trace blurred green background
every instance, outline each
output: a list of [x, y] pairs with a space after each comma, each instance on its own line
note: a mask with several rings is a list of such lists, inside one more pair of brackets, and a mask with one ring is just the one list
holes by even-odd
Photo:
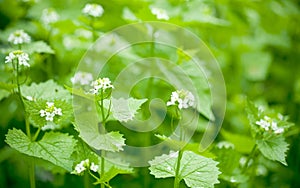
[[[151, 7], [158, 7], [165, 10], [171, 19], [162, 21], [179, 25], [193, 32], [205, 42], [215, 56], [223, 72], [227, 91], [227, 109], [223, 128], [237, 134], [248, 134], [248, 129], [244, 101], [246, 97], [259, 103], [266, 104], [282, 113], [290, 116], [290, 121], [297, 124], [287, 136], [287, 140], [290, 146], [287, 157], [288, 167], [276, 163], [267, 164], [269, 173], [264, 176], [259, 176], [239, 187], [289, 187], [293, 188], [300, 187], [300, 138], [299, 134], [300, 110], [300, 2], [296, 0], [166, 0], [159, 1], [149, 0], [133, 0], [129, 1], [117, 0], [104, 1], [54, 0], [0, 0], [0, 82], [7, 82], [7, 77], [4, 66], [4, 61], [9, 45], [6, 38], [13, 30], [23, 29], [30, 34], [35, 41], [42, 40], [51, 46], [56, 54], [36, 54], [32, 58], [35, 62], [29, 73], [29, 81], [40, 82], [52, 79], [61, 84], [69, 83], [69, 80], [81, 58], [93, 41], [91, 35], [101, 36], [106, 32], [125, 24], [143, 21], [153, 21], [158, 19], [151, 12]], [[15, 127], [23, 129], [23, 115], [16, 95], [10, 95], [5, 90], [0, 90], [0, 187], [26, 187], [28, 183], [26, 160], [25, 156], [9, 148], [4, 141], [8, 129]], [[111, 185], [116, 188], [129, 187], [133, 188], [146, 187], [171, 187], [173, 179], [156, 180], [144, 169], [138, 169], [135, 175], [125, 175], [119, 176], [112, 181]], [[54, 174], [38, 167], [37, 172], [38, 187], [83, 187], [83, 178], [58, 172]], [[104, 9], [104, 15], [95, 21], [94, 27], [96, 34], [90, 29], [89, 20], [80, 12], [87, 2], [100, 3]], [[59, 21], [50, 25], [46, 25], [41, 18], [42, 13], [45, 8], [51, 8], [59, 14]], [[222, 180], [216, 187], [231, 187], [232, 185]]]

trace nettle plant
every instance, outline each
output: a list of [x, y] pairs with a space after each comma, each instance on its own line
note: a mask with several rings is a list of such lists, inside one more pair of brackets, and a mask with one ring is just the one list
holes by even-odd
[[[92, 177], [95, 185], [102, 187], [111, 187], [110, 181], [119, 174], [134, 174], [134, 169], [126, 162], [121, 159], [112, 159], [110, 154], [121, 152], [126, 145], [126, 137], [118, 131], [107, 131], [108, 124], [113, 121], [128, 122], [134, 119], [138, 111], [147, 111], [143, 106], [148, 100], [147, 98], [113, 98], [112, 94], [115, 88], [112, 81], [106, 77], [100, 77], [94, 78], [91, 73], [79, 71], [71, 79], [73, 87], [59, 85], [51, 79], [40, 83], [25, 84], [32, 62], [29, 57], [35, 53], [54, 54], [53, 50], [43, 41], [32, 42], [30, 36], [21, 29], [8, 36], [8, 41], [12, 46], [5, 59], [8, 71], [12, 73], [11, 84], [6, 84], [4, 88], [18, 95], [23, 109], [25, 122], [25, 134], [21, 129], [11, 128], [6, 135], [6, 144], [28, 157], [29, 172], [31, 188], [35, 188], [35, 166], [40, 165], [51, 171], [62, 171], [79, 176]], [[225, 131], [220, 131], [224, 140], [214, 144], [204, 152], [200, 152], [198, 143], [188, 142], [185, 137], [186, 133], [189, 129], [188, 124], [174, 124], [184, 118], [187, 110], [198, 110], [195, 98], [196, 94], [178, 87], [169, 97], [169, 101], [164, 104], [169, 108], [171, 119], [170, 124], [171, 130], [178, 125], [177, 140], [170, 138], [167, 133], [155, 136], [175, 147], [167, 153], [155, 157], [149, 161], [149, 173], [156, 178], [174, 178], [173, 188], [179, 188], [184, 182], [186, 186], [194, 188], [203, 187], [213, 187], [222, 180], [234, 186], [248, 181], [258, 175], [257, 170], [260, 174], [267, 173], [264, 161], [277, 161], [287, 166], [285, 158], [288, 146], [285, 140], [285, 134], [293, 124], [288, 122], [286, 117], [267, 108], [257, 107], [252, 103], [248, 101], [247, 112], [251, 132], [248, 137], [238, 136]], [[104, 9], [98, 4], [87, 4], [82, 11], [89, 19], [92, 31], [96, 19], [102, 16]], [[58, 16], [52, 9], [45, 9], [42, 18], [51, 30], [50, 25], [58, 20]], [[72, 105], [72, 100], [74, 96], [83, 98], [94, 105], [85, 107]], [[168, 20], [169, 18], [164, 11], [154, 7], [151, 11], [160, 19]], [[250, 152], [241, 152], [239, 146], [244, 144], [251, 148]], [[82, 113], [83, 121], [75, 121], [74, 112]], [[65, 128], [72, 124], [77, 132], [66, 133]], [[90, 116], [90, 108], [94, 108], [96, 116]], [[97, 32], [93, 32], [94, 40], [97, 36]], [[48, 161], [47, 165], [43, 165], [42, 161]]]

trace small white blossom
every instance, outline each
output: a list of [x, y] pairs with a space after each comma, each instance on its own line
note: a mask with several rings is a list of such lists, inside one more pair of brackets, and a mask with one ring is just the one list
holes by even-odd
[[42, 12], [41, 19], [42, 23], [46, 25], [57, 22], [59, 20], [59, 16], [57, 12], [54, 9], [50, 8], [46, 8], [48, 9], [44, 9]]
[[101, 17], [104, 11], [103, 7], [101, 5], [97, 4], [86, 4], [84, 8], [82, 9], [82, 13], [93, 17]]
[[178, 90], [174, 92], [172, 92], [171, 96], [171, 100], [167, 102], [167, 106], [176, 105], [178, 105], [179, 110], [180, 109], [184, 108], [193, 107], [194, 105], [194, 99], [195, 101], [193, 94], [191, 92], [184, 90]]
[[226, 141], [223, 141], [219, 142], [216, 146], [217, 148], [222, 149], [222, 148], [229, 149], [234, 149], [234, 145], [231, 143]]
[[92, 80], [93, 82], [93, 77], [91, 73], [85, 72], [78, 72], [74, 75], [75, 76], [71, 78], [71, 82], [74, 84], [87, 85], [91, 84]]
[[169, 20], [169, 17], [166, 11], [166, 10], [154, 7], [152, 7], [151, 10], [152, 14], [153, 14], [158, 18], [156, 19], [163, 20]]
[[98, 93], [101, 88], [104, 92], [107, 89], [112, 88], [113, 90], [114, 86], [110, 83], [112, 82], [108, 79], [110, 78], [100, 78], [92, 82], [91, 86], [94, 87], [89, 91], [93, 94], [98, 94]]
[[29, 58], [28, 54], [20, 50], [15, 50], [17, 51], [10, 52], [8, 56], [5, 57], [5, 63], [11, 63], [15, 60], [17, 60], [19, 65], [23, 65], [29, 67], [30, 67], [30, 66], [29, 62], [28, 64]]
[[31, 96], [26, 96], [25, 98], [30, 101], [34, 101], [35, 99]]
[[99, 168], [99, 167], [100, 166], [96, 165], [92, 162], [90, 168], [90, 170], [95, 171], [93, 172], [97, 172]]
[[15, 32], [10, 34], [8, 38], [8, 42], [10, 42], [16, 45], [19, 44], [30, 43], [31, 39], [31, 37], [26, 33], [22, 30], [16, 30]]
[[54, 106], [54, 102], [46, 102], [46, 109], [41, 109], [39, 112], [41, 117], [45, 117], [46, 121], [51, 121], [51, 122], [53, 121], [55, 116], [58, 115], [58, 116], [62, 116], [62, 109], [60, 108], [58, 108]]
[[87, 169], [85, 168], [84, 163], [82, 160], [80, 163], [75, 166], [75, 172], [73, 173], [78, 174], [80, 174]]
[[277, 122], [272, 120], [270, 117], [266, 116], [265, 115], [263, 119], [260, 119], [260, 121], [256, 121], [257, 126], [258, 125], [266, 131], [272, 130], [275, 134], [280, 134], [284, 132], [284, 128], [280, 127], [277, 126]]
[[87, 160], [83, 160], [78, 164], [76, 165], [74, 171], [70, 173], [74, 174], [79, 175], [86, 170], [89, 169], [95, 172], [97, 172], [99, 168], [99, 167], [97, 164], [96, 166], [94, 162], [91, 163], [91, 165], [89, 159], [85, 159]]

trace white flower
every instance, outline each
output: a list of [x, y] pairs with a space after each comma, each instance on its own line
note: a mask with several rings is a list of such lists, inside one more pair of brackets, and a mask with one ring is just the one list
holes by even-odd
[[8, 56], [5, 57], [5, 63], [11, 63], [15, 60], [17, 60], [19, 65], [23, 65], [29, 67], [30, 67], [30, 66], [29, 62], [28, 64], [29, 58], [28, 54], [20, 50], [15, 50], [17, 51], [10, 52]]
[[8, 42], [10, 42], [17, 45], [17, 44], [21, 44], [28, 43], [31, 41], [31, 37], [26, 33], [22, 30], [16, 30], [14, 33], [10, 34], [8, 38]]
[[75, 173], [78, 174], [79, 174], [86, 170], [85, 166], [84, 168], [84, 163], [80, 162], [82, 163], [77, 164], [75, 167]]
[[30, 101], [34, 101], [35, 99], [31, 96], [26, 96], [25, 98]]
[[266, 131], [272, 130], [275, 134], [280, 134], [284, 132], [284, 128], [279, 127], [277, 126], [277, 122], [273, 121], [270, 117], [266, 116], [265, 115], [263, 119], [260, 119], [260, 121], [256, 121], [257, 126], [258, 125]]
[[184, 90], [178, 90], [174, 92], [172, 92], [171, 96], [171, 100], [167, 102], [167, 106], [176, 105], [178, 105], [179, 110], [180, 109], [184, 108], [193, 107], [194, 105], [194, 99], [195, 101], [193, 94], [191, 92]]
[[53, 121], [53, 119], [55, 115], [54, 113], [46, 112], [46, 119], [45, 117], [46, 121]]
[[99, 168], [99, 167], [100, 166], [96, 165], [92, 162], [90, 168], [90, 170], [95, 171], [93, 172], [97, 172]]
[[46, 107], [45, 109], [41, 109], [39, 112], [41, 117], [45, 117], [46, 121], [51, 121], [51, 122], [53, 121], [55, 116], [58, 115], [58, 116], [62, 116], [62, 109], [60, 108], [58, 108], [54, 106], [54, 102], [46, 102]]
[[101, 5], [97, 4], [86, 4], [84, 8], [82, 9], [82, 13], [83, 13], [90, 16], [97, 17], [101, 17], [104, 11], [103, 7]]
[[62, 111], [61, 108], [58, 108], [54, 107], [54, 114], [61, 116], [62, 115]]
[[110, 82], [109, 78], [100, 78], [92, 82], [91, 86], [94, 87], [89, 91], [93, 94], [98, 94], [98, 93], [101, 88], [103, 91], [103, 92], [107, 89], [112, 88], [113, 90], [114, 86], [111, 84], [111, 80]]
[[232, 148], [230, 149], [234, 149], [234, 145], [231, 143], [226, 141], [223, 141], [219, 142], [216, 146], [217, 148], [222, 149], [223, 148], [228, 149]]
[[46, 8], [48, 9], [44, 9], [42, 12], [41, 19], [42, 23], [46, 25], [57, 22], [59, 20], [59, 16], [57, 12], [54, 9], [50, 8]]
[[75, 76], [71, 78], [71, 81], [73, 84], [88, 85], [93, 81], [93, 77], [91, 73], [85, 72], [78, 72], [74, 75]]
[[260, 121], [256, 121], [257, 126], [258, 125], [267, 131], [268, 131], [270, 127], [270, 123], [267, 121], [263, 119], [260, 119]]
[[154, 7], [152, 7], [151, 10], [152, 14], [156, 15], [157, 19], [162, 20], [169, 20], [169, 17], [166, 11], [166, 10]]
[[85, 159], [87, 160], [83, 160], [78, 164], [76, 165], [74, 171], [70, 173], [75, 174], [77, 174], [78, 175], [85, 171], [85, 170], [90, 168], [90, 170], [94, 171], [94, 173], [95, 171], [96, 173], [99, 168], [99, 166], [94, 164], [92, 161], [91, 165], [90, 167], [90, 163], [89, 159]]

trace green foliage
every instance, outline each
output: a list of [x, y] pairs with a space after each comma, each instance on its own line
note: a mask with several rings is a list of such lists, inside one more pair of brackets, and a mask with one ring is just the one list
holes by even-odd
[[284, 139], [285, 138], [281, 135], [275, 136], [277, 135], [273, 135], [268, 138], [256, 141], [258, 148], [267, 159], [278, 161], [285, 165], [287, 165], [285, 158], [286, 158], [286, 153], [288, 149], [288, 145]]
[[34, 42], [27, 44], [23, 47], [24, 51], [26, 51], [26, 52], [31, 54], [34, 53], [42, 53], [53, 54], [55, 53], [53, 49], [47, 44], [43, 41], [37, 41], [35, 42]]
[[41, 140], [37, 141], [30, 141], [26, 135], [20, 130], [16, 129], [12, 129], [7, 133], [6, 138], [6, 142], [13, 148], [17, 150], [22, 153], [26, 154], [30, 156], [41, 158], [48, 161], [69, 171], [71, 171], [73, 165], [73, 161], [70, 157], [76, 144], [76, 140], [73, 139], [73, 137], [67, 134], [51, 132], [45, 134]]
[[[219, 183], [218, 176], [220, 173], [217, 167], [218, 162], [216, 162], [213, 160], [196, 154], [190, 151], [184, 151], [183, 154], [180, 166], [179, 175], [179, 179], [181, 180], [183, 179], [188, 186], [193, 188], [200, 187], [213, 187], [214, 184]], [[164, 154], [161, 156], [156, 157], [151, 161], [149, 162], [151, 166], [149, 167], [150, 171], [156, 178], [160, 178], [175, 177], [175, 171], [178, 156], [178, 152], [171, 152], [168, 155]]]
[[52, 101], [56, 99], [63, 100], [70, 100], [71, 98], [71, 96], [69, 92], [61, 86], [56, 83], [52, 80], [48, 80], [48, 81], [40, 83], [39, 84], [33, 83], [29, 86], [22, 86], [21, 88], [23, 96], [24, 97], [26, 98], [31, 97], [34, 99], [32, 100], [43, 99], [48, 101]]
[[[117, 120], [122, 122], [126, 122], [132, 120], [137, 112], [140, 108], [141, 105], [147, 101], [147, 99], [136, 99], [132, 98], [126, 99], [122, 98], [118, 99], [112, 98], [111, 101], [111, 111], [113, 118]], [[109, 109], [110, 104], [109, 100], [105, 100], [104, 103], [104, 107], [107, 109]]]
[[[0, 187], [27, 187], [30, 164], [35, 163], [37, 187], [87, 187], [91, 182], [86, 176], [76, 177], [65, 173], [74, 171], [75, 165], [87, 159], [99, 165], [100, 169], [92, 174], [100, 176], [93, 183], [110, 186], [114, 188], [129, 187], [170, 187], [175, 176], [175, 170], [178, 157], [175, 153], [155, 157], [151, 162], [150, 173], [146, 168], [132, 168], [125, 162], [113, 161], [110, 154], [122, 156], [129, 147], [150, 146], [163, 143], [162, 150], [167, 147], [177, 151], [180, 147], [183, 153], [179, 175], [189, 187], [288, 187], [300, 187], [299, 142], [300, 68], [299, 64], [300, 38], [299, 29], [300, 7], [296, 0], [233, 1], [225, 0], [171, 0], [93, 1], [89, 3], [100, 3], [105, 11], [102, 16], [94, 19], [85, 15], [81, 11], [87, 2], [76, 0], [61, 1], [15, 0], [1, 0], [0, 5], [0, 130]], [[97, 67], [89, 67], [94, 78], [108, 77], [126, 89], [136, 84], [127, 96], [112, 93], [104, 101], [104, 111], [108, 118], [101, 118], [101, 107], [95, 110], [96, 114], [91, 115], [94, 109], [84, 103], [72, 105], [72, 97], [99, 103], [101, 99], [87, 93], [91, 86], [61, 87], [65, 85], [71, 85], [70, 80], [82, 59], [88, 66], [90, 62], [82, 57], [98, 37], [103, 38], [112, 30], [126, 24], [142, 23], [146, 21], [156, 21], [174, 24], [186, 29], [202, 40], [216, 58], [221, 69], [226, 83], [226, 112], [224, 120], [219, 112], [218, 101], [212, 100], [211, 90], [216, 88], [212, 81], [215, 76], [209, 69], [210, 62], [206, 62], [206, 53], [198, 59], [191, 57], [198, 53], [202, 53], [202, 49], [176, 47], [155, 43], [134, 44], [118, 51], [112, 51], [125, 44], [129, 44], [131, 39], [145, 38], [156, 40], [163, 36], [166, 41], [171, 40], [178, 44], [184, 43], [188, 47], [194, 41], [184, 41], [184, 37], [171, 38], [167, 28], [165, 33], [156, 32], [152, 27], [140, 28], [138, 33], [128, 33], [133, 37], [126, 41], [121, 34], [115, 36], [102, 47], [104, 51], [95, 55], [91, 60], [97, 62], [97, 66], [105, 63], [103, 70], [98, 74]], [[150, 77], [176, 67], [180, 69], [174, 76], [188, 88], [193, 88], [197, 99], [197, 106], [193, 109], [184, 110], [183, 117], [188, 128], [184, 131], [195, 131], [188, 142], [175, 140], [172, 133], [176, 129], [177, 115], [174, 108], [165, 108], [165, 102], [169, 100], [171, 92], [178, 88], [158, 78], [151, 79], [147, 77], [135, 84], [131, 80], [142, 73]], [[18, 73], [22, 96], [19, 96], [15, 67], [5, 63], [5, 57], [13, 50], [18, 48], [29, 54], [30, 68], [23, 69]], [[9, 34], [21, 28], [31, 36], [31, 43], [19, 45], [15, 45], [8, 41]], [[56, 107], [62, 109], [62, 116], [55, 115], [52, 122], [41, 116], [40, 110], [46, 109], [47, 102], [54, 102]], [[165, 70], [158, 69], [149, 63], [145, 66], [139, 66], [137, 62], [149, 57], [160, 59], [158, 64], [166, 61], [171, 63]], [[53, 23], [46, 23], [42, 16], [45, 9], [55, 10], [59, 17]], [[152, 12], [154, 7], [166, 12], [169, 19], [161, 19]], [[200, 116], [198, 126], [195, 130], [188, 126], [195, 114]], [[118, 76], [129, 67], [133, 70], [127, 76], [129, 80], [117, 80]], [[278, 125], [276, 133], [271, 126], [267, 129], [259, 125], [262, 119], [266, 123]], [[208, 137], [216, 140], [209, 148], [202, 148]], [[221, 140], [232, 143], [233, 147], [218, 147]], [[108, 54], [113, 53], [106, 63], [99, 56]], [[138, 131], [146, 127], [156, 127], [147, 133]], [[100, 173], [102, 158], [105, 164], [104, 175]], [[194, 64], [194, 60], [204, 62], [200, 69]], [[219, 135], [218, 128], [213, 124], [223, 122]], [[155, 98], [161, 99], [162, 104], [152, 103]], [[140, 154], [128, 151], [133, 158]], [[184, 76], [188, 76], [188, 82], [181, 81]], [[135, 131], [129, 128], [139, 126]], [[143, 156], [148, 157], [149, 153], [145, 152]], [[77, 113], [73, 119], [73, 110]]]

